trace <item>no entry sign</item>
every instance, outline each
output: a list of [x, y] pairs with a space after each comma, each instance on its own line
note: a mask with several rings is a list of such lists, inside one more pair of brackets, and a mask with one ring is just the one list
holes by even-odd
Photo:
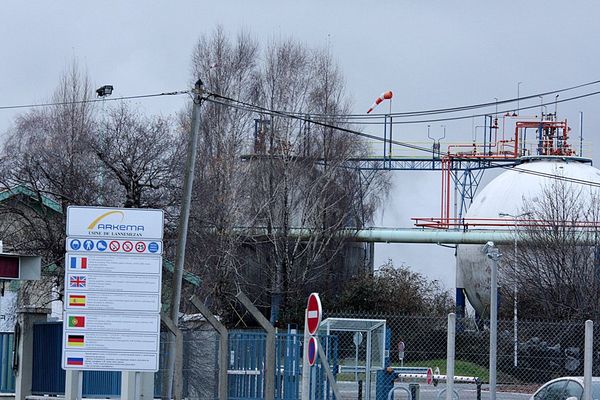
[[320, 299], [318, 293], [313, 293], [308, 297], [306, 320], [307, 318], [307, 328], [310, 335], [314, 335], [318, 328], [321, 321], [322, 311]]
[[312, 366], [315, 364], [318, 350], [317, 345], [316, 338], [312, 335], [309, 339], [307, 349], [307, 356], [309, 365]]

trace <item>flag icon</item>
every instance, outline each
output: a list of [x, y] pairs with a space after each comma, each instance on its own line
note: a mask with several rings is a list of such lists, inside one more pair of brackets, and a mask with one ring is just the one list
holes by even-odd
[[84, 361], [83, 357], [68, 357], [67, 360], [67, 365], [82, 366], [83, 366], [83, 361]]
[[67, 344], [67, 346], [72, 347], [83, 347], [84, 345], [84, 335], [68, 335]]
[[86, 288], [86, 276], [82, 276], [81, 275], [77, 276], [71, 276], [70, 279], [69, 286], [72, 288]]
[[70, 257], [70, 269], [83, 269], [81, 270], [87, 269], [87, 257]]
[[86, 296], [84, 295], [69, 295], [69, 306], [74, 306], [85, 307], [86, 305]]
[[84, 328], [85, 326], [85, 316], [70, 316], [68, 319], [68, 327], [71, 328]]

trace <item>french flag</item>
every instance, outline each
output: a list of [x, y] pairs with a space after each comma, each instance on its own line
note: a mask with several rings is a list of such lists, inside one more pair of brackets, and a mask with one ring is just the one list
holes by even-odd
[[81, 270], [87, 269], [87, 257], [70, 257], [70, 269], [83, 269]]

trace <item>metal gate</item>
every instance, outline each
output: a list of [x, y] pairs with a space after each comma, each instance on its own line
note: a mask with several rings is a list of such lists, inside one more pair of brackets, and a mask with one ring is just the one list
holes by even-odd
[[[264, 374], [266, 333], [262, 332], [232, 331], [229, 336], [229, 360], [228, 371], [229, 379], [228, 398], [234, 400], [256, 400], [264, 398]], [[302, 375], [303, 334], [290, 333], [276, 334], [275, 363], [275, 398], [279, 400], [295, 400], [299, 398]], [[325, 371], [319, 363], [312, 369], [311, 380], [311, 392], [315, 394], [315, 400], [328, 400], [332, 398], [330, 394], [329, 386], [325, 378]], [[330, 365], [335, 375], [337, 371], [337, 337], [333, 336], [327, 337], [323, 336], [319, 338], [327, 351]]]
[[14, 393], [15, 389], [15, 379], [12, 367], [12, 361], [14, 341], [14, 337], [13, 333], [4, 332], [0, 334], [0, 393]]
[[[61, 363], [62, 341], [62, 323], [58, 322], [34, 324], [33, 351], [32, 394], [37, 395], [52, 395], [65, 394], [65, 372], [62, 368]], [[83, 395], [89, 397], [120, 397], [121, 372], [92, 371], [83, 371]]]

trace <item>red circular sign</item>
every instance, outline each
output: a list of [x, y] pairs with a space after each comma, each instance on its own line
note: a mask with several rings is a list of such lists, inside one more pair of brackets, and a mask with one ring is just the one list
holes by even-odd
[[110, 251], [115, 252], [116, 252], [120, 249], [120, 245], [118, 241], [112, 241], [109, 243], [109, 247]]
[[432, 369], [430, 368], [428, 368], [427, 373], [427, 384], [431, 384], [433, 380], [433, 376]]
[[311, 367], [315, 364], [318, 351], [317, 343], [315, 337], [311, 336], [309, 339], [307, 349], [307, 357], [308, 363]]
[[125, 241], [122, 246], [124, 251], [127, 252], [131, 252], [133, 249], [133, 243], [130, 241]]
[[146, 244], [143, 242], [137, 242], [135, 245], [135, 250], [140, 253], [143, 253], [146, 249]]
[[322, 311], [320, 299], [318, 293], [312, 293], [308, 298], [306, 318], [306, 323], [308, 331], [310, 335], [314, 335], [318, 328], [321, 321]]

